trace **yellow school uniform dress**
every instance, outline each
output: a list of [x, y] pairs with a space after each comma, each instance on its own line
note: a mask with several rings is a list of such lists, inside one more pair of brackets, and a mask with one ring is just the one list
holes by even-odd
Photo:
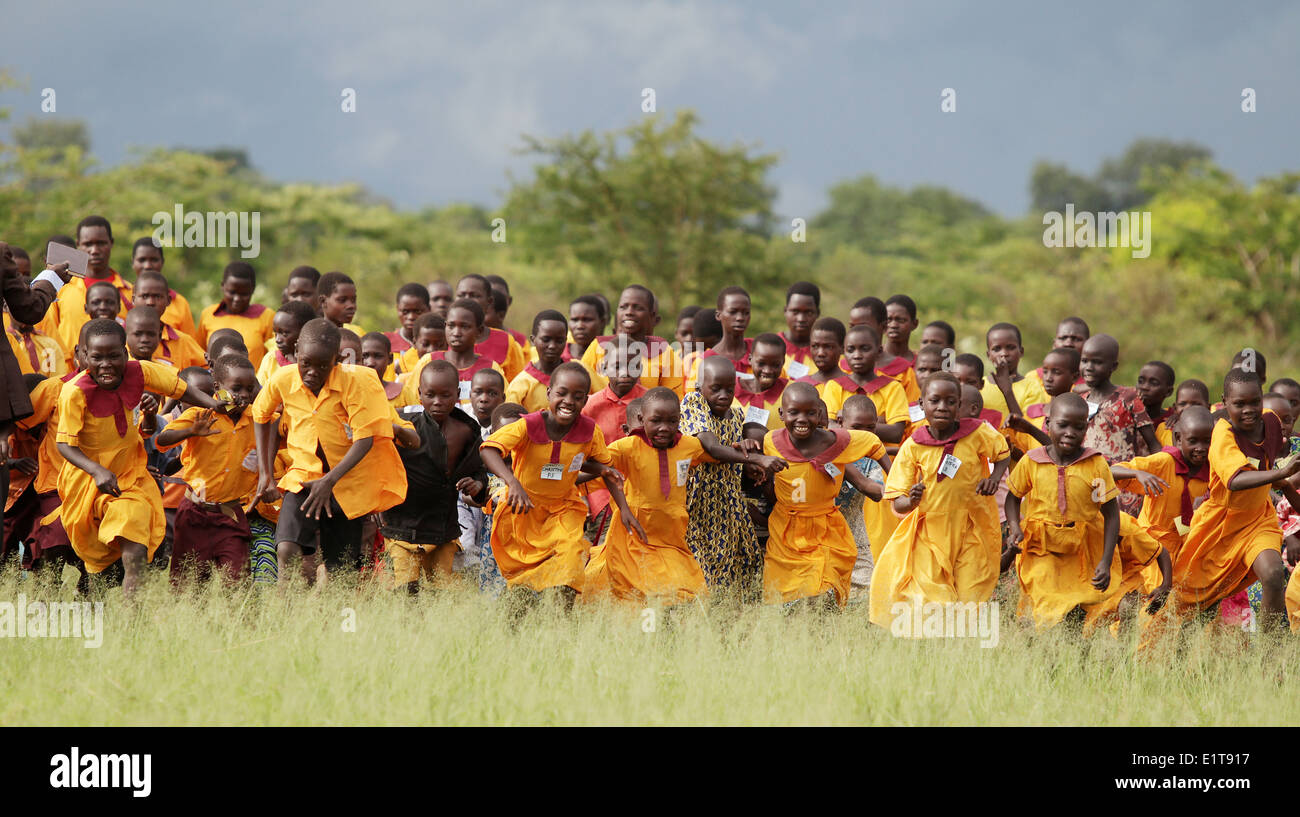
[[261, 385], [265, 386], [271, 376], [284, 366], [294, 365], [273, 345], [264, 356], [256, 371], [256, 378]]
[[1083, 627], [1084, 635], [1090, 635], [1099, 627], [1104, 627], [1119, 621], [1119, 606], [1124, 597], [1131, 592], [1144, 596], [1150, 594], [1160, 583], [1162, 577], [1158, 564], [1157, 558], [1163, 547], [1134, 517], [1121, 511], [1116, 553], [1119, 558], [1121, 571], [1118, 575], [1112, 572], [1111, 585], [1118, 583], [1118, 587], [1101, 602], [1087, 606]]
[[1170, 423], [1173, 417], [1173, 407], [1161, 411], [1157, 416], [1150, 417], [1155, 425], [1155, 436], [1162, 447], [1169, 447], [1173, 446], [1173, 432]]
[[799, 346], [789, 339], [785, 332], [778, 333], [785, 346], [785, 360], [782, 374], [793, 380], [806, 376], [816, 370], [809, 345]]
[[845, 401], [853, 394], [866, 394], [876, 406], [879, 423], [891, 424], [897, 423], [906, 425], [909, 421], [908, 401], [904, 387], [894, 378], [884, 375], [878, 375], [863, 385], [859, 385], [850, 375], [842, 375], [826, 383], [821, 395], [826, 404], [829, 418], [833, 420], [839, 415]]
[[1104, 522], [1099, 507], [1118, 495], [1106, 458], [1094, 449], [1084, 449], [1076, 461], [1062, 468], [1051, 460], [1047, 446], [1028, 451], [1008, 477], [1008, 490], [1021, 499], [1021, 528], [1024, 538], [1016, 563], [1022, 593], [1021, 612], [1031, 615], [1038, 628], [1052, 627], [1079, 605], [1086, 611], [1121, 593], [1123, 566], [1118, 546], [1111, 562], [1111, 580], [1106, 590], [1098, 591], [1090, 583], [1104, 550]]
[[550, 383], [550, 376], [542, 372], [534, 363], [530, 362], [509, 384], [505, 392], [504, 400], [508, 403], [516, 403], [523, 406], [529, 413], [540, 411], [549, 408], [547, 393]]
[[[254, 422], [247, 408], [236, 421], [223, 414], [215, 413], [212, 428], [219, 432], [211, 436], [191, 437], [167, 446], [156, 446], [160, 452], [183, 445], [180, 455], [182, 466], [179, 476], [187, 484], [187, 497], [193, 502], [211, 504], [238, 503], [242, 506], [250, 499], [258, 481], [255, 449]], [[180, 430], [191, 428], [204, 410], [198, 407], [190, 407], [166, 425], [168, 430]]]
[[1274, 469], [1276, 460], [1287, 451], [1277, 415], [1266, 411], [1262, 417], [1265, 433], [1262, 443], [1255, 443], [1236, 433], [1227, 420], [1219, 420], [1214, 427], [1209, 455], [1209, 497], [1194, 512], [1189, 531], [1174, 560], [1174, 596], [1181, 605], [1207, 607], [1246, 588], [1256, 581], [1252, 568], [1254, 560], [1265, 551], [1280, 551], [1282, 534], [1269, 494], [1270, 486], [1266, 485], [1243, 491], [1230, 491], [1227, 484], [1237, 474], [1246, 471]]
[[638, 378], [640, 383], [646, 390], [660, 386], [670, 388], [681, 398], [685, 393], [685, 367], [676, 350], [663, 338], [649, 336], [642, 342], [633, 341], [623, 336], [600, 336], [589, 345], [580, 362], [592, 376], [592, 394], [609, 384], [602, 372], [606, 353], [618, 353], [621, 349], [630, 359], [635, 358], [642, 364]]
[[[472, 414], [472, 407], [470, 399], [472, 378], [479, 370], [490, 369], [500, 372], [507, 383], [511, 382], [505, 375], [500, 365], [485, 355], [479, 354], [475, 362], [462, 369], [458, 369], [459, 393], [458, 405]], [[418, 392], [418, 386], [423, 369], [433, 360], [445, 360], [446, 351], [436, 351], [423, 356], [409, 374], [402, 382], [409, 385]]]
[[25, 430], [30, 430], [41, 424], [46, 424], [36, 455], [38, 470], [33, 486], [38, 495], [57, 490], [57, 483], [64, 460], [57, 448], [57, 433], [59, 422], [59, 403], [63, 386], [76, 375], [66, 375], [61, 378], [49, 378], [39, 384], [29, 394], [34, 410], [33, 414], [16, 422], [17, 426]]
[[511, 334], [504, 330], [489, 327], [489, 336], [476, 343], [474, 350], [477, 354], [485, 356], [495, 363], [498, 369], [503, 371], [507, 384], [524, 369], [527, 359], [520, 345]]
[[[615, 510], [603, 548], [603, 570], [611, 593], [618, 599], [643, 603], [648, 599], [658, 599], [670, 604], [690, 602], [707, 591], [704, 575], [685, 540], [688, 523], [686, 488], [691, 467], [698, 462], [714, 462], [696, 437], [680, 435], [669, 449], [656, 449], [646, 439], [642, 430], [608, 445], [610, 464], [624, 475], [628, 507], [647, 533], [648, 544], [624, 527], [621, 511]], [[602, 573], [602, 566], [594, 563], [588, 567], [587, 578], [593, 580], [587, 589], [601, 580], [592, 573]]]
[[752, 380], [743, 381], [738, 377], [734, 395], [734, 400], [744, 413], [743, 422], [763, 425], [771, 432], [785, 427], [779, 413], [783, 393], [789, 382], [786, 378], [779, 378], [767, 389], [761, 392], [749, 391], [745, 383], [752, 383]]
[[775, 504], [768, 520], [769, 535], [764, 562], [764, 598], [769, 603], [780, 603], [821, 596], [832, 590], [841, 608], [847, 602], [857, 550], [852, 533], [834, 502], [843, 481], [845, 469], [863, 457], [879, 458], [885, 455], [884, 446], [876, 435], [866, 431], [834, 430], [835, 441], [824, 451], [810, 459], [800, 454], [785, 428], [767, 433], [764, 442], [764, 454], [785, 458], [789, 467], [774, 474]]
[[132, 286], [115, 271], [110, 269], [108, 277], [102, 279], [74, 278], [60, 288], [57, 298], [44, 319], [35, 327], [42, 333], [56, 339], [65, 353], [69, 372], [76, 366], [71, 356], [79, 338], [81, 327], [90, 320], [84, 308], [88, 287], [101, 282], [111, 283], [118, 291], [120, 300], [119, 319], [124, 319], [132, 304]]
[[394, 412], [400, 415], [404, 407], [420, 405], [419, 397], [413, 384], [408, 381], [404, 383], [393, 381], [381, 381], [387, 401]]
[[216, 330], [226, 328], [234, 329], [240, 333], [248, 350], [250, 360], [254, 366], [258, 366], [266, 352], [266, 342], [274, 337], [273, 321], [274, 310], [259, 304], [250, 304], [243, 313], [235, 314], [229, 312], [221, 301], [204, 309], [199, 321], [197, 342], [206, 350], [210, 335]]
[[990, 465], [1009, 457], [1006, 440], [981, 419], [963, 418], [948, 439], [936, 439], [928, 426], [921, 427], [901, 445], [888, 475], [881, 505], [907, 494], [918, 481], [926, 484], [921, 502], [903, 517], [878, 553], [871, 584], [870, 619], [879, 626], [890, 627], [896, 603], [984, 602], [991, 598], [999, 572], [1001, 539], [994, 497], [976, 494], [977, 484], [990, 475]]
[[919, 401], [921, 394], [914, 367], [916, 357], [914, 353], [910, 361], [902, 357], [896, 357], [884, 366], [878, 366], [876, 370], [877, 375], [883, 375], [895, 380], [902, 386], [905, 394], [905, 404]]
[[490, 546], [503, 576], [510, 587], [525, 587], [537, 591], [552, 587], [566, 586], [583, 591], [587, 545], [582, 535], [587, 509], [574, 482], [585, 460], [609, 464], [610, 458], [601, 431], [589, 417], [578, 417], [560, 442], [549, 440], [543, 413], [537, 411], [502, 428], [482, 442], [483, 448], [493, 448], [511, 460], [513, 472], [535, 506], [528, 514], [518, 514], [504, 501], [495, 510]]
[[43, 374], [49, 377], [61, 377], [68, 373], [68, 354], [57, 340], [42, 333], [34, 328], [24, 334], [12, 323], [10, 315], [6, 312], [4, 316], [4, 328], [14, 354], [22, 374]]
[[271, 377], [254, 402], [251, 411], [254, 423], [270, 423], [277, 420], [279, 410], [283, 407], [290, 465], [277, 485], [285, 493], [297, 493], [306, 482], [320, 478], [324, 473], [318, 447], [331, 467], [340, 462], [356, 439], [373, 438], [372, 449], [336, 484], [332, 495], [349, 520], [390, 508], [402, 501], [406, 492], [406, 475], [393, 440], [392, 411], [375, 371], [359, 365], [339, 364], [333, 369], [318, 394], [314, 394], [303, 384], [297, 365], [284, 366]]
[[[1041, 380], [1030, 379], [1029, 377], [1024, 377], [1012, 383], [1012, 390], [1023, 415], [1028, 407], [1035, 404], [1046, 404], [1050, 402], [1050, 398], [1042, 387]], [[1009, 416], [1009, 408], [1005, 397], [993, 381], [986, 377], [980, 390], [985, 409], [999, 412], [1004, 419]], [[1007, 430], [999, 428], [1005, 434]]]
[[194, 366], [207, 368], [205, 350], [191, 337], [164, 323], [158, 347], [154, 351], [152, 361], [174, 367], [178, 372], [186, 368]]
[[73, 548], [91, 573], [99, 573], [121, 557], [119, 538], [146, 546], [150, 560], [163, 538], [166, 526], [159, 487], [146, 469], [147, 458], [134, 413], [145, 390], [165, 397], [182, 397], [187, 387], [174, 370], [148, 361], [128, 361], [121, 386], [111, 391], [99, 387], [85, 372], [64, 385], [60, 392], [57, 442], [78, 447], [87, 457], [115, 474], [120, 495], [116, 497], [100, 492], [90, 474], [64, 461], [56, 484], [62, 503], [61, 518]]
[[[1136, 457], [1129, 461], [1115, 463], [1114, 467], [1145, 471], [1158, 477], [1169, 486], [1158, 496], [1144, 496], [1141, 513], [1137, 518], [1138, 523], [1168, 550], [1172, 558], [1176, 558], [1190, 529], [1195, 500], [1206, 495], [1209, 487], [1209, 462], [1194, 471], [1186, 463], [1179, 449], [1171, 447], [1148, 456]], [[1137, 480], [1120, 480], [1116, 483], [1123, 489], [1136, 493], [1143, 493]]]
[[169, 290], [170, 302], [161, 315], [162, 322], [197, 342], [197, 328], [189, 302], [184, 296], [174, 290]]

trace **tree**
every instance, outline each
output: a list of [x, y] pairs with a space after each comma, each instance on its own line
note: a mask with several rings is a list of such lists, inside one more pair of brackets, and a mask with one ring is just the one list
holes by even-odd
[[73, 148], [84, 154], [90, 151], [90, 139], [87, 124], [80, 119], [50, 118], [35, 118], [29, 117], [25, 122], [12, 128], [12, 137], [17, 147], [29, 151], [48, 149], [57, 154], [62, 154]]
[[765, 286], [774, 280], [765, 258], [775, 192], [765, 177], [777, 157], [753, 153], [743, 146], [722, 147], [696, 135], [697, 116], [685, 110], [666, 124], [654, 116], [621, 131], [597, 135], [589, 131], [548, 141], [525, 135], [523, 153], [542, 158], [530, 183], [514, 182], [501, 216], [507, 221], [509, 240], [520, 244], [526, 260], [552, 264], [575, 259], [614, 281], [643, 281], [659, 295], [664, 316], [690, 298], [710, 303], [723, 285]]
[[1031, 208], [1036, 212], [1063, 211], [1066, 204], [1073, 204], [1077, 212], [1112, 212], [1142, 206], [1157, 192], [1157, 179], [1168, 178], [1164, 171], [1179, 171], [1197, 162], [1211, 159], [1212, 153], [1208, 148], [1192, 142], [1177, 142], [1161, 139], [1139, 139], [1130, 144], [1121, 156], [1104, 160], [1098, 172], [1092, 178], [1078, 174], [1062, 164], [1041, 161], [1035, 164], [1030, 179]]
[[913, 257], [960, 252], [963, 242], [955, 240], [955, 234], [998, 224], [999, 219], [980, 203], [942, 187], [918, 186], [909, 191], [883, 185], [872, 175], [866, 175], [834, 185], [829, 191], [830, 205], [813, 219], [810, 229], [819, 249], [826, 252], [840, 245], [856, 246], [870, 253]]

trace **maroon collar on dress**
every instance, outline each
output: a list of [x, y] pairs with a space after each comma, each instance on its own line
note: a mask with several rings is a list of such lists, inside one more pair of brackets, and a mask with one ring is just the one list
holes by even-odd
[[142, 368], [138, 361], [128, 361], [122, 381], [116, 389], [110, 390], [100, 387], [87, 372], [85, 377], [76, 382], [84, 394], [88, 410], [95, 418], [113, 417], [118, 435], [124, 438], [129, 428], [126, 419], [126, 410], [134, 410], [139, 403], [144, 391], [144, 381]]
[[847, 448], [851, 441], [852, 435], [848, 430], [840, 429], [831, 430], [836, 438], [834, 442], [819, 454], [811, 458], [801, 454], [791, 439], [787, 429], [783, 428], [770, 433], [770, 437], [774, 447], [782, 457], [790, 461], [809, 463], [820, 472], [830, 476], [825, 470], [825, 466], [832, 461]]

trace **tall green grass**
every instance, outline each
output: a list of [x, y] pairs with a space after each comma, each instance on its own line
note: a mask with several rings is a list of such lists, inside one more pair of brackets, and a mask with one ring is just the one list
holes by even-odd
[[[103, 646], [88, 650], [79, 639], [0, 638], [0, 725], [493, 725], [556, 724], [1209, 725], [1282, 724], [1300, 721], [1300, 704], [1291, 690], [1300, 649], [1290, 636], [1268, 644], [1192, 631], [1182, 650], [1155, 661], [1135, 661], [1132, 637], [1119, 641], [1103, 636], [1084, 642], [1064, 633], [1033, 634], [1014, 622], [1003, 603], [999, 645], [983, 650], [977, 640], [904, 641], [867, 624], [864, 609], [841, 614], [785, 613], [775, 608], [694, 608], [656, 616], [654, 631], [646, 633], [641, 609], [582, 603], [569, 615], [547, 602], [518, 618], [466, 586], [413, 597], [343, 578], [318, 589], [200, 586], [178, 593], [156, 576], [128, 603], [117, 589], [106, 591]], [[0, 573], [0, 601], [72, 600], [71, 587]]]

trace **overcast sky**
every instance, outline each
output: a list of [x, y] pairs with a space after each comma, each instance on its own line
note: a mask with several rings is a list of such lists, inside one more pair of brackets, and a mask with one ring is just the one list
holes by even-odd
[[[868, 172], [896, 185], [942, 184], [1012, 216], [1026, 212], [1028, 172], [1036, 159], [1049, 158], [1088, 173], [1140, 135], [1197, 141], [1210, 147], [1221, 164], [1247, 181], [1300, 166], [1300, 3], [1092, 2], [1071, 13], [1041, 2], [756, 3], [614, 2], [495, 3], [383, 2], [111, 4], [0, 0], [8, 36], [1, 63], [29, 82], [26, 91], [0, 94], [16, 121], [39, 112], [41, 88], [55, 88], [58, 115], [88, 120], [95, 154], [106, 165], [124, 161], [131, 146], [245, 146], [257, 168], [278, 181], [358, 182], [402, 208], [461, 201], [496, 206], [507, 186], [506, 172], [527, 173], [528, 162], [515, 154], [521, 132], [544, 136], [624, 127], [641, 116], [641, 89], [655, 88], [659, 112], [695, 107], [707, 138], [756, 145], [781, 157], [772, 174], [781, 215], [810, 217], [823, 207], [831, 184]], [[940, 112], [941, 90], [956, 89], [957, 112]], [[1257, 91], [1257, 113], [1240, 111], [1245, 86]], [[339, 110], [344, 87], [356, 89], [357, 112]]]

